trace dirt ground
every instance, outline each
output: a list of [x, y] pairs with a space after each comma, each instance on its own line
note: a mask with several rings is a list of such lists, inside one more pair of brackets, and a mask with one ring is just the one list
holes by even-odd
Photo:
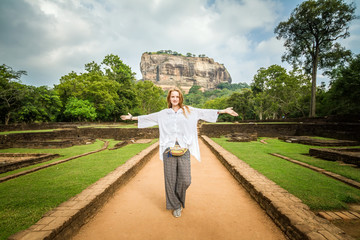
[[192, 159], [192, 183], [187, 192], [186, 206], [180, 218], [174, 218], [170, 210], [166, 210], [163, 174], [163, 165], [157, 153], [130, 182], [118, 190], [93, 219], [88, 222], [73, 239], [79, 240], [83, 239], [168, 239], [232, 239], [253, 240], [260, 239], [275, 240], [286, 239], [284, 235], [260, 207], [237, 182], [206, 146], [200, 140], [202, 163]]

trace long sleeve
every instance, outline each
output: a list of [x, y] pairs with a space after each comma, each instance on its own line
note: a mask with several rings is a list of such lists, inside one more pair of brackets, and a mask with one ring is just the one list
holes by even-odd
[[210, 109], [196, 109], [198, 115], [198, 119], [200, 119], [209, 122], [216, 122], [219, 114], [218, 115], [218, 110]]
[[138, 128], [145, 128], [155, 126], [159, 124], [159, 112], [158, 112], [147, 115], [144, 115], [138, 116]]

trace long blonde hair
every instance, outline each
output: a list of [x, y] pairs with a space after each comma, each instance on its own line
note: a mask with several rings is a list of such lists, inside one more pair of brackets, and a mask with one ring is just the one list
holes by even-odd
[[179, 107], [182, 109], [185, 116], [186, 118], [186, 115], [185, 108], [190, 115], [190, 110], [188, 106], [184, 105], [183, 104], [184, 98], [182, 93], [180, 89], [176, 87], [173, 88], [168, 91], [167, 98], [167, 100], [168, 108], [172, 108], [172, 105], [170, 100], [171, 94], [174, 90], [175, 91], [179, 93]]

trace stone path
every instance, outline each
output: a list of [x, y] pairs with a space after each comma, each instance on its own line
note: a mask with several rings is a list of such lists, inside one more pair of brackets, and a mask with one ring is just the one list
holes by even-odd
[[268, 239], [286, 239], [279, 229], [259, 206], [239, 184], [204, 144], [201, 140], [200, 143], [202, 162], [200, 163], [192, 158], [192, 183], [187, 192], [186, 206], [180, 218], [175, 218], [171, 215], [171, 211], [165, 209], [165, 198], [163, 176], [163, 166], [157, 153], [134, 178], [116, 192], [95, 217], [88, 222], [73, 239], [185, 239]]

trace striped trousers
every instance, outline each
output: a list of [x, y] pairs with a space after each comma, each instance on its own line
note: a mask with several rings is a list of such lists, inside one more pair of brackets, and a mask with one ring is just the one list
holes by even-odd
[[168, 149], [163, 153], [164, 175], [165, 184], [166, 200], [166, 209], [177, 209], [181, 207], [185, 208], [185, 204], [186, 190], [190, 186], [191, 182], [191, 173], [190, 154], [189, 149], [183, 156], [177, 157], [171, 156], [170, 154], [166, 153]]

